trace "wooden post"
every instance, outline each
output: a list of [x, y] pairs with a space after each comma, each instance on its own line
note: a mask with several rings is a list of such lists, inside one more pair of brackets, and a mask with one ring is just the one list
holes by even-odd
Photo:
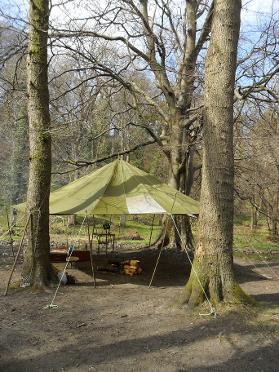
[[151, 243], [151, 242], [153, 231], [154, 224], [155, 214], [153, 216], [151, 230], [149, 239], [149, 243], [148, 247], [150, 247]]
[[91, 237], [92, 242], [95, 234], [95, 218], [93, 214], [92, 218], [93, 218], [92, 230]]
[[[90, 252], [90, 260], [92, 275], [94, 283], [94, 288], [96, 288], [96, 280], [94, 266], [93, 259], [92, 244], [92, 240], [90, 234], [90, 229], [88, 217], [86, 214], [87, 225], [88, 237], [88, 241]], [[93, 238], [93, 235], [92, 236]]]
[[105, 239], [106, 253], [106, 257], [107, 255], [108, 243], [108, 239], [107, 230], [105, 233]]
[[21, 239], [19, 247], [15, 258], [14, 261], [9, 278], [4, 292], [4, 296], [8, 295], [7, 294], [9, 285], [12, 278], [13, 273], [19, 256], [20, 252], [22, 248], [24, 239], [28, 225], [30, 220], [31, 214], [29, 214], [26, 224], [24, 228], [23, 234]]

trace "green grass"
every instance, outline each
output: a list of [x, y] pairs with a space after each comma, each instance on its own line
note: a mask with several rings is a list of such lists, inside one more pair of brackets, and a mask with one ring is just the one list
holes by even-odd
[[[269, 232], [264, 220], [259, 221], [259, 227], [251, 233], [250, 226], [249, 216], [242, 215], [235, 217], [234, 234], [234, 248], [238, 251], [248, 249], [254, 249], [266, 252], [273, 250], [279, 249], [279, 242], [274, 242], [269, 239]], [[130, 215], [127, 219], [125, 228], [119, 229], [119, 216], [113, 216], [111, 220], [111, 232], [115, 233], [117, 241], [124, 244], [145, 246], [149, 244], [149, 240], [153, 216], [139, 216], [137, 220]], [[57, 241], [62, 241], [66, 242], [68, 236], [69, 242], [78, 240], [87, 241], [87, 227], [85, 222], [81, 229], [81, 226], [84, 218], [78, 215], [77, 220], [78, 225], [69, 227], [67, 225], [67, 217], [50, 217], [51, 224], [50, 225], [51, 239]], [[0, 212], [0, 237], [7, 229], [6, 212], [4, 208]], [[23, 216], [18, 216], [17, 227], [14, 229], [15, 233], [14, 240], [20, 239], [24, 223]], [[153, 243], [158, 237], [162, 227], [159, 225], [160, 217], [156, 216], [154, 223], [152, 238]], [[99, 232], [102, 232], [102, 223], [110, 221], [110, 218], [97, 217], [97, 227]], [[143, 240], [133, 240], [128, 238], [137, 232]], [[91, 227], [93, 224], [92, 217], [88, 219]], [[1, 239], [9, 240], [9, 234]], [[196, 225], [194, 228], [194, 236], [196, 233]]]
[[[5, 207], [0, 210], [0, 240], [9, 240], [10, 238], [8, 233], [7, 235], [8, 228], [6, 212], [6, 211]], [[20, 216], [18, 216], [17, 221], [17, 226], [13, 228], [13, 240], [20, 240], [25, 221], [25, 219], [23, 215]]]
[[6, 230], [7, 228], [7, 221], [6, 212], [5, 208], [1, 208], [3, 209], [0, 209], [0, 224], [1, 230]]
[[[100, 217], [96, 218], [97, 222], [95, 228], [95, 232], [104, 232], [102, 225], [105, 222], [111, 222], [111, 232], [115, 234], [118, 243], [128, 244], [132, 246], [145, 246], [149, 244], [152, 221], [152, 216], [146, 216], [136, 221], [131, 217], [128, 218], [125, 225], [125, 228], [119, 228], [119, 217], [113, 217], [111, 221], [110, 218], [104, 218]], [[50, 216], [50, 229], [51, 241], [60, 242], [66, 245], [67, 239], [70, 244], [79, 241], [83, 244], [86, 244], [88, 237], [87, 223], [82, 216], [77, 216], [77, 225], [68, 227], [67, 224], [67, 217], [56, 217]], [[24, 216], [18, 216], [17, 225], [13, 230], [14, 231], [13, 240], [19, 240], [24, 226]], [[0, 212], [0, 236], [8, 230], [6, 215], [5, 209]], [[152, 243], [156, 240], [160, 234], [161, 228], [159, 224], [159, 218], [157, 217], [154, 222], [152, 237]], [[142, 240], [133, 240], [128, 238], [138, 233]], [[93, 219], [89, 217], [90, 230], [92, 233]], [[6, 234], [1, 240], [9, 240], [9, 234]]]
[[270, 240], [270, 234], [264, 221], [260, 221], [258, 228], [253, 231], [252, 232], [250, 228], [249, 221], [244, 220], [243, 218], [242, 223], [235, 223], [234, 228], [234, 248], [241, 249], [255, 249], [265, 251], [276, 249], [279, 249], [279, 242], [275, 242]]
[[[125, 228], [119, 228], [119, 218], [112, 218], [110, 231], [115, 234], [118, 243], [125, 243], [131, 245], [136, 245], [145, 246], [149, 244], [150, 235], [152, 222], [152, 218], [143, 220], [144, 221], [139, 222], [132, 219], [126, 219]], [[51, 217], [51, 226], [50, 231], [52, 240], [56, 241], [59, 240], [63, 242], [70, 241], [74, 242], [78, 240], [86, 243], [88, 236], [87, 224], [84, 222], [82, 217], [78, 217], [76, 226], [67, 227], [66, 219], [56, 218]], [[97, 223], [95, 226], [94, 231], [98, 233], [104, 232], [102, 225], [105, 222], [110, 222], [110, 219], [104, 218], [98, 218]], [[152, 242], [156, 240], [161, 231], [161, 227], [158, 223], [158, 218], [153, 225]], [[133, 240], [128, 238], [136, 234], [137, 232], [141, 239], [142, 240]], [[90, 226], [90, 231], [92, 232], [93, 221], [91, 218], [89, 222]]]

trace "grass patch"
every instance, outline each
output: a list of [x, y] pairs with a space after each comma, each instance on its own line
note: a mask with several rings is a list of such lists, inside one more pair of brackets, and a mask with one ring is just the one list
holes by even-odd
[[[152, 216], [149, 218], [144, 218], [144, 220], [136, 220], [132, 217], [126, 218], [125, 227], [120, 227], [119, 222], [119, 218], [112, 217], [112, 219], [99, 217], [95, 219], [94, 233], [104, 233], [103, 224], [106, 222], [111, 222], [111, 227], [110, 232], [115, 234], [115, 237], [118, 244], [128, 244], [132, 246], [145, 246], [149, 244], [149, 242], [152, 224]], [[88, 236], [87, 224], [82, 217], [78, 216], [76, 220], [77, 224], [74, 226], [67, 226], [67, 218], [55, 217], [51, 217], [50, 232], [52, 241], [66, 244], [67, 240], [70, 244], [74, 242], [78, 245], [83, 245], [87, 244]], [[158, 217], [154, 222], [151, 243], [156, 241], [161, 231], [161, 228]], [[90, 228], [90, 232], [92, 232], [94, 222], [92, 218], [89, 219]], [[141, 239], [139, 240], [135, 240], [131, 237], [139, 235]]]
[[[120, 228], [119, 223], [119, 216], [113, 216], [110, 218], [107, 216], [99, 216], [95, 217], [96, 227], [97, 232], [103, 232], [103, 223], [107, 222], [111, 222], [111, 232], [115, 234], [117, 242], [121, 244], [128, 244], [132, 246], [144, 246], [148, 245], [153, 217], [152, 215], [147, 215], [143, 216], [127, 216], [126, 222], [124, 228]], [[249, 249], [259, 250], [264, 253], [268, 253], [269, 251], [279, 249], [279, 243], [269, 240], [269, 233], [264, 220], [259, 221], [259, 226], [253, 233], [250, 229], [250, 223], [249, 216], [245, 215], [235, 216], [234, 233], [234, 247], [238, 252], [242, 250]], [[82, 216], [76, 216], [77, 225], [73, 226], [68, 226], [68, 221], [66, 216], [61, 217], [57, 216], [50, 216], [50, 227], [51, 239], [57, 241], [66, 242], [68, 237], [69, 242], [79, 240], [83, 241], [85, 245], [87, 241], [87, 226]], [[13, 239], [18, 241], [21, 237], [22, 231], [25, 222], [24, 215], [18, 215], [17, 221], [17, 225], [14, 229]], [[155, 242], [161, 231], [161, 216], [156, 216], [154, 222], [152, 238], [152, 242]], [[6, 215], [6, 211], [3, 207], [0, 213], [0, 236], [8, 230]], [[143, 240], [135, 240], [128, 238], [137, 232]], [[91, 216], [89, 220], [92, 232], [93, 217]], [[1, 240], [9, 240], [9, 236], [7, 233]], [[196, 236], [196, 222], [193, 225], [193, 232]]]
[[234, 229], [234, 248], [241, 249], [254, 249], [264, 251], [276, 249], [279, 249], [279, 245], [278, 242], [274, 242], [269, 239], [269, 232], [266, 227], [260, 226], [256, 230], [252, 232], [249, 226], [243, 225], [239, 225], [235, 224]]

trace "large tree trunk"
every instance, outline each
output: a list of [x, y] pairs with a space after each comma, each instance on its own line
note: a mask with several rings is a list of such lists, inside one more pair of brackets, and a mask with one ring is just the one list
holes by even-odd
[[31, 0], [30, 4], [29, 25], [30, 23], [29, 36], [29, 45], [27, 71], [28, 95], [29, 141], [30, 147], [30, 162], [29, 179], [27, 199], [27, 213], [31, 213], [31, 222], [29, 228], [29, 233], [28, 246], [24, 255], [24, 262], [22, 276], [22, 285], [27, 286], [31, 286], [40, 288], [48, 285], [51, 273], [51, 267], [49, 259], [49, 201], [51, 170], [51, 145], [50, 126], [49, 103], [47, 55], [48, 22], [49, 14], [49, 4], [48, 0]]
[[[182, 158], [182, 151], [183, 131], [179, 120], [176, 119], [173, 124], [171, 130], [172, 131], [171, 138], [171, 148], [172, 146], [170, 160], [169, 176], [169, 180], [168, 184], [177, 190], [179, 190], [180, 186], [180, 177], [181, 173], [180, 169]], [[176, 230], [173, 228], [172, 223], [170, 217], [165, 218], [170, 220], [165, 222], [168, 227], [165, 238], [169, 246], [178, 250], [182, 249], [181, 248], [180, 240]], [[178, 221], [178, 219], [175, 215], [175, 220]]]
[[[190, 172], [182, 172], [182, 158], [188, 154], [182, 154], [182, 148], [187, 146], [186, 142], [187, 140], [183, 138], [183, 123], [182, 114], [173, 110], [172, 117], [174, 118], [172, 122], [169, 142], [171, 149], [169, 159], [169, 171], [168, 184], [172, 187], [188, 195], [189, 195], [192, 185], [192, 181]], [[162, 244], [167, 245], [178, 250], [181, 250], [181, 236], [184, 243], [185, 242], [188, 249], [193, 250], [193, 236], [189, 216], [174, 216], [179, 232], [174, 228], [170, 217], [166, 216], [163, 219], [163, 226], [161, 235], [155, 244], [160, 246]], [[188, 187], [186, 191], [185, 187], [187, 182]]]
[[[191, 191], [194, 180], [194, 174], [193, 157], [194, 153], [193, 148], [190, 147], [186, 155], [186, 160], [185, 164], [184, 171], [181, 176], [181, 190], [184, 194], [189, 196]], [[180, 232], [182, 239], [186, 244], [187, 249], [193, 252], [194, 250], [194, 239], [192, 231], [191, 221], [189, 216], [185, 215], [186, 216], [181, 216], [181, 225]]]
[[220, 301], [241, 301], [247, 299], [234, 278], [232, 246], [233, 242], [233, 190], [234, 176], [233, 153], [233, 101], [238, 39], [239, 35], [241, 0], [215, 0], [211, 40], [206, 59], [204, 110], [204, 146], [201, 193], [201, 207], [199, 221], [198, 241], [192, 270], [181, 299], [181, 303], [187, 303], [192, 306], [200, 304], [204, 299], [204, 291], [208, 294], [214, 304]]
[[[183, 185], [181, 188], [181, 181], [185, 184], [190, 175], [186, 171], [186, 167], [181, 167], [183, 157], [187, 157], [186, 150], [189, 144], [189, 139], [187, 131], [184, 127], [184, 122], [189, 118], [186, 110], [190, 109], [192, 101], [194, 88], [196, 63], [197, 57], [196, 43], [198, 2], [195, 0], [188, 0], [186, 8], [187, 40], [185, 47], [185, 52], [180, 72], [183, 77], [181, 80], [181, 88], [177, 96], [177, 100], [174, 107], [169, 111], [172, 113], [173, 121], [171, 127], [171, 134], [169, 144], [171, 148], [170, 157], [170, 170], [169, 185], [185, 193], [189, 196], [192, 185], [191, 179], [189, 181], [188, 194]], [[189, 249], [193, 249], [193, 236], [189, 216], [179, 218], [175, 217], [179, 232]], [[178, 250], [181, 249], [181, 240], [176, 229], [170, 228], [168, 232], [170, 245], [176, 246]]]
[[[157, 85], [161, 90], [165, 97], [165, 101], [168, 108], [168, 112], [166, 121], [168, 125], [167, 136], [164, 135], [165, 148], [169, 163], [169, 185], [179, 190], [181, 185], [180, 180], [183, 168], [185, 152], [189, 143], [189, 127], [186, 127], [186, 123], [189, 118], [189, 112], [192, 102], [194, 87], [196, 78], [195, 74], [196, 62], [202, 46], [206, 40], [210, 29], [211, 19], [211, 9], [205, 22], [201, 38], [197, 41], [197, 22], [200, 2], [196, 0], [187, 0], [185, 3], [185, 9], [183, 22], [185, 22], [185, 36], [182, 48], [183, 52], [181, 56], [181, 60], [178, 64], [177, 78], [177, 82], [175, 87], [169, 82], [167, 70], [158, 57], [157, 49], [154, 36], [152, 38], [152, 27], [149, 23], [150, 19], [148, 15], [148, 0], [140, 0], [142, 15], [144, 19], [143, 26], [143, 30], [145, 34], [150, 67], [154, 74]], [[162, 234], [157, 243], [161, 244], [165, 236], [165, 243], [179, 247], [180, 241], [169, 219], [165, 217], [164, 221]], [[189, 247], [193, 244], [192, 239], [191, 226], [186, 218], [183, 224], [186, 237], [190, 240]]]

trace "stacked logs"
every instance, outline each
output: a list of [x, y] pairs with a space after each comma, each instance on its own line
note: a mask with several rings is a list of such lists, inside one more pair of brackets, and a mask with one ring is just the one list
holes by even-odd
[[128, 260], [121, 262], [121, 271], [120, 269], [121, 274], [132, 276], [140, 274], [142, 271], [142, 269], [139, 264], [141, 262], [138, 260], [130, 259], [132, 260]]

